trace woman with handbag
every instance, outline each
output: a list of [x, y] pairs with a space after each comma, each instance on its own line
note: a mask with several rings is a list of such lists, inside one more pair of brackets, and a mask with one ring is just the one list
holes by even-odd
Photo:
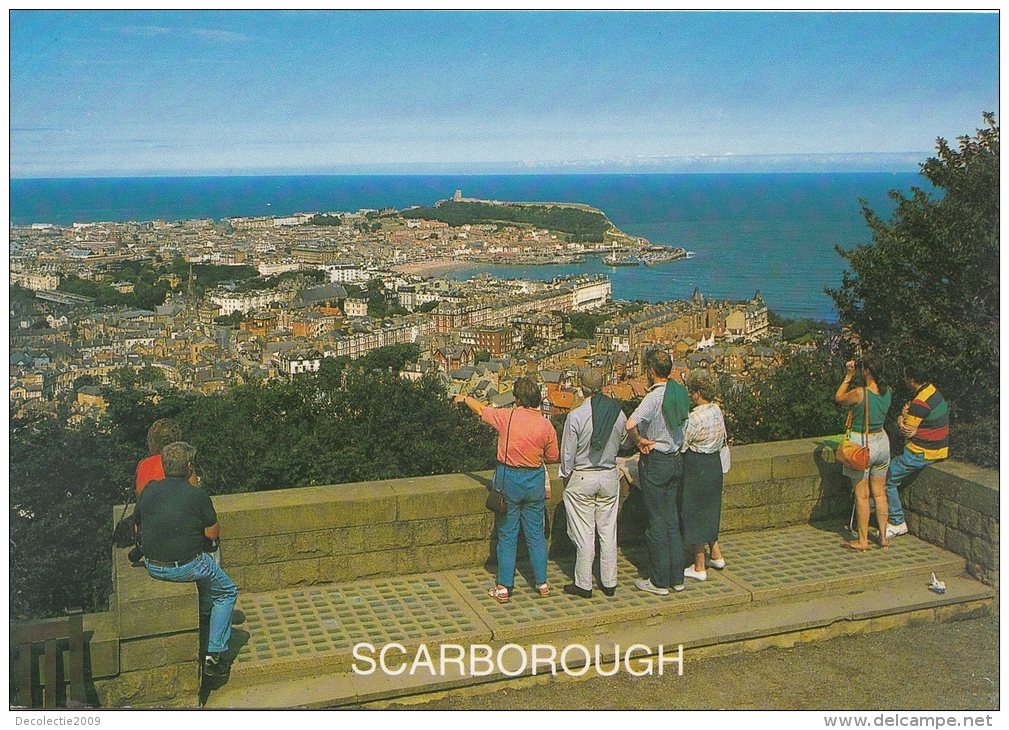
[[695, 564], [685, 569], [684, 577], [702, 581], [706, 580], [705, 546], [710, 546], [711, 566], [720, 569], [725, 568], [725, 561], [717, 542], [720, 523], [723, 479], [723, 469], [720, 451], [726, 443], [726, 432], [723, 415], [719, 406], [715, 403], [716, 387], [709, 374], [703, 371], [694, 371], [687, 378], [686, 388], [694, 406], [687, 419], [684, 430], [683, 483], [682, 500], [683, 542], [691, 546]]
[[841, 546], [860, 552], [869, 550], [868, 527], [870, 515], [869, 495], [871, 491], [875, 504], [877, 522], [880, 527], [879, 542], [883, 548], [889, 547], [884, 530], [888, 518], [885, 485], [890, 456], [889, 439], [882, 426], [891, 403], [891, 390], [881, 385], [882, 363], [877, 357], [869, 356], [859, 365], [865, 387], [849, 387], [857, 367], [854, 361], [847, 361], [845, 377], [835, 393], [835, 400], [838, 404], [849, 407], [847, 440], [854, 446], [849, 452], [860, 451], [859, 447], [866, 447], [869, 452], [854, 457], [843, 456], [843, 474], [851, 479], [854, 488], [857, 529], [857, 541], [843, 542]]
[[520, 378], [514, 385], [515, 409], [489, 408], [469, 396], [456, 395], [456, 403], [464, 403], [498, 432], [498, 465], [494, 476], [492, 490], [503, 493], [506, 511], [496, 515], [498, 534], [497, 556], [498, 560], [497, 581], [490, 594], [499, 603], [506, 603], [514, 591], [514, 580], [518, 535], [520, 523], [523, 529], [533, 571], [536, 591], [541, 596], [548, 596], [550, 590], [547, 581], [547, 546], [544, 532], [545, 516], [545, 501], [548, 496], [545, 462], [559, 462], [559, 450], [556, 432], [548, 420], [539, 411], [541, 398], [539, 386], [529, 378]]

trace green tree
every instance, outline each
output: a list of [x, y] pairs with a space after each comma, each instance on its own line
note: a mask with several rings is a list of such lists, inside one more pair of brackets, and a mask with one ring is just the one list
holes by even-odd
[[106, 434], [101, 433], [92, 420], [75, 427], [44, 417], [33, 420], [10, 420], [10, 460], [9, 464], [10, 504], [9, 522], [10, 610], [12, 618], [25, 619], [59, 615], [68, 607], [81, 607], [90, 612], [104, 607], [111, 589], [111, 553], [109, 547], [112, 532], [113, 504], [124, 503], [130, 479], [124, 468], [131, 455], [116, 453]]
[[604, 322], [606, 318], [604, 315], [583, 313], [574, 312], [567, 316], [570, 329], [569, 334], [572, 339], [585, 339], [589, 340], [594, 339], [596, 328]]
[[[921, 174], [937, 191], [935, 195], [914, 187], [909, 198], [896, 190], [889, 193], [896, 206], [890, 221], [885, 221], [863, 203], [863, 213], [872, 234], [872, 243], [838, 251], [850, 267], [838, 289], [828, 289], [842, 320], [865, 349], [872, 349], [892, 365], [894, 374], [911, 362], [922, 364], [949, 403], [951, 418], [950, 436], [953, 454], [983, 465], [998, 465], [999, 375], [999, 130], [993, 113], [985, 113], [986, 128], [978, 130], [976, 137], [960, 137], [957, 151], [940, 138], [937, 143], [937, 155], [921, 165]], [[904, 399], [910, 394], [901, 390], [897, 394]]]
[[843, 363], [826, 346], [809, 352], [801, 352], [786, 356], [783, 363], [771, 373], [749, 385], [731, 387], [726, 380], [722, 389], [727, 431], [732, 443], [758, 443], [838, 434], [843, 430], [845, 413], [834, 403], [833, 395], [843, 375]]
[[487, 362], [491, 359], [491, 355], [489, 351], [485, 350], [479, 350], [474, 353], [474, 360], [476, 364]]

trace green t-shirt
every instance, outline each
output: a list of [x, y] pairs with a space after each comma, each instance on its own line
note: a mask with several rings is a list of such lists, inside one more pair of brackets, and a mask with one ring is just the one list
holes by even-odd
[[204, 529], [217, 523], [217, 517], [210, 496], [203, 490], [192, 486], [186, 479], [179, 477], [168, 477], [159, 481], [149, 482], [138, 499], [134, 515], [140, 529], [141, 545], [147, 557], [160, 562], [178, 562], [189, 561], [204, 550]]
[[[863, 391], [869, 395], [869, 431], [877, 431], [882, 429], [886, 415], [890, 407], [892, 391], [888, 388], [882, 395], [877, 395], [863, 388]], [[861, 402], [852, 407], [851, 433], [864, 432], [865, 404]]]

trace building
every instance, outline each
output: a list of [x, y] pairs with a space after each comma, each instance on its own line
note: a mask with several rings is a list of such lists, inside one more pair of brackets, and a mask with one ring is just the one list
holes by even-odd
[[368, 297], [348, 297], [345, 301], [345, 314], [349, 317], [363, 317], [368, 315]]
[[239, 293], [215, 293], [209, 298], [220, 310], [220, 316], [226, 316], [238, 311], [244, 313], [255, 310], [268, 308], [270, 304], [283, 301], [289, 296], [287, 292], [275, 289], [261, 290]]
[[17, 284], [33, 291], [52, 291], [56, 290], [60, 282], [60, 278], [58, 274], [49, 272], [28, 272], [10, 271], [10, 285]]
[[499, 327], [468, 327], [459, 329], [459, 344], [473, 348], [477, 351], [486, 351], [493, 357], [498, 357], [521, 348], [521, 332], [513, 327], [508, 325]]
[[278, 353], [277, 358], [278, 370], [289, 377], [306, 372], [318, 372], [323, 356], [318, 350], [304, 351], [288, 350]]

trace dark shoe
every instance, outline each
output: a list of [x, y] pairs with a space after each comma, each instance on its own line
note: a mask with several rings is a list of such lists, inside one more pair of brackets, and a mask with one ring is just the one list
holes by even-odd
[[581, 588], [574, 584], [570, 584], [563, 587], [563, 592], [567, 594], [577, 596], [583, 598], [592, 598], [592, 589], [586, 590]]
[[616, 590], [616, 586], [610, 587], [601, 586], [601, 589], [604, 595], [608, 597], [614, 596]]
[[144, 558], [144, 554], [142, 550], [139, 546], [135, 546], [128, 554], [128, 559], [132, 564], [137, 565], [143, 562]]
[[215, 677], [222, 677], [227, 676], [229, 669], [228, 665], [221, 657], [219, 653], [208, 653], [205, 658], [203, 671], [204, 676]]

